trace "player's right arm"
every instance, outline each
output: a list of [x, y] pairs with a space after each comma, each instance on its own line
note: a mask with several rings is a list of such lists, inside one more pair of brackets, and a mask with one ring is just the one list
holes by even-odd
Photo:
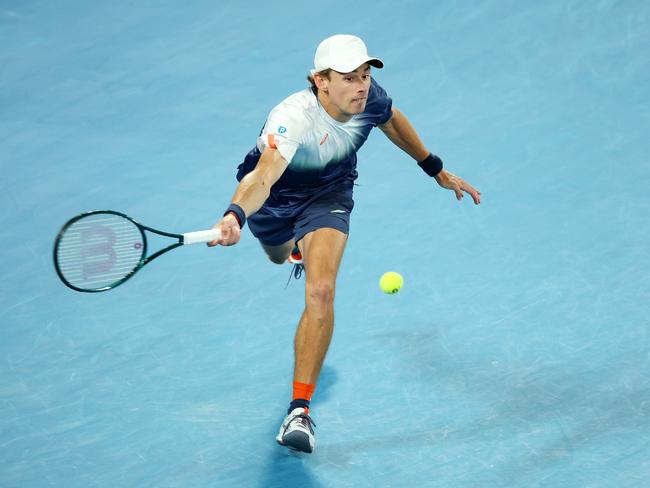
[[[231, 201], [242, 209], [247, 217], [258, 211], [270, 195], [270, 189], [286, 170], [288, 163], [278, 150], [267, 147], [263, 152], [254, 170], [247, 174], [240, 182]], [[212, 227], [221, 230], [221, 238], [207, 243], [211, 247], [218, 245], [230, 246], [237, 243], [240, 238], [240, 225], [234, 213], [228, 213]]]

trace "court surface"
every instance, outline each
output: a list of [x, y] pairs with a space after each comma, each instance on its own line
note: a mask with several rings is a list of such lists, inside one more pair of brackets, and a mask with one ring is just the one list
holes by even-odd
[[[641, 1], [348, 2], [124, 1], [22, 1], [0, 2], [0, 246], [0, 487], [592, 487], [646, 487], [650, 477], [650, 196], [650, 3]], [[289, 94], [304, 88], [317, 42], [335, 33], [357, 33], [387, 66], [373, 74], [449, 169], [466, 178], [484, 193], [480, 208], [441, 189], [377, 130], [360, 152], [352, 231], [339, 277], [335, 336], [313, 402], [318, 446], [312, 456], [292, 455], [273, 441], [290, 397], [293, 335], [303, 302], [303, 282], [284, 288], [290, 267], [271, 264], [248, 232], [237, 247], [210, 250], [198, 245], [168, 254], [116, 290], [101, 294], [77, 294], [59, 283], [52, 265], [52, 243], [66, 219], [88, 209], [116, 209], [154, 227], [179, 233], [211, 227], [226, 207], [235, 188], [234, 169], [253, 144], [269, 110]], [[391, 269], [405, 275], [401, 293], [389, 297], [378, 290], [378, 276]]]

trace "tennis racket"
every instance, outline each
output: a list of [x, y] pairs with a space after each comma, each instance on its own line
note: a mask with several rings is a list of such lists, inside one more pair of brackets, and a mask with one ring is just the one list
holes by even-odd
[[[64, 284], [74, 290], [82, 292], [100, 292], [112, 289], [124, 283], [145, 265], [165, 253], [182, 245], [208, 242], [219, 238], [220, 234], [219, 230], [215, 229], [179, 234], [164, 232], [141, 224], [124, 214], [110, 210], [86, 212], [70, 219], [59, 232], [54, 245], [54, 263], [57, 274]], [[174, 243], [148, 256], [147, 238], [145, 231], [175, 239]]]

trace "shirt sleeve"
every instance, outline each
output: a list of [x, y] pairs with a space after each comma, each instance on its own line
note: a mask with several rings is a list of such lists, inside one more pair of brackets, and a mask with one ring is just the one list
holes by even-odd
[[258, 147], [262, 150], [266, 148], [277, 149], [285, 160], [290, 164], [303, 139], [303, 135], [305, 130], [305, 121], [289, 106], [283, 106], [282, 104], [272, 110], [262, 131], [258, 139]]
[[371, 81], [371, 85], [368, 98], [367, 111], [369, 106], [371, 113], [377, 114], [377, 118], [374, 125], [382, 125], [389, 121], [392, 116], [392, 99], [382, 87], [372, 77]]

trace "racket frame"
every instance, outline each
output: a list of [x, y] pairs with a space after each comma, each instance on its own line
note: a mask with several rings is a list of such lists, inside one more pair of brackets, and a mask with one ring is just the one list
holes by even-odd
[[[127, 215], [123, 213], [111, 210], [96, 210], [82, 213], [72, 218], [66, 222], [57, 235], [54, 246], [53, 253], [54, 266], [58, 276], [64, 284], [75, 291], [91, 293], [106, 291], [114, 288], [122, 284], [128, 280], [138, 271], [147, 264], [163, 254], [184, 244], [184, 236], [180, 234], [171, 233], [163, 231], [141, 224]], [[132, 222], [139, 230], [141, 234], [143, 243], [142, 254], [140, 260], [133, 270], [119, 280], [107, 286], [96, 289], [84, 289], [73, 285], [66, 280], [59, 266], [57, 258], [59, 243], [68, 228], [76, 222], [91, 215], [97, 215], [100, 214], [109, 214], [116, 215]], [[178, 242], [172, 244], [158, 251], [150, 256], [146, 255], [148, 248], [148, 242], [145, 230], [163, 236], [178, 239]]]

